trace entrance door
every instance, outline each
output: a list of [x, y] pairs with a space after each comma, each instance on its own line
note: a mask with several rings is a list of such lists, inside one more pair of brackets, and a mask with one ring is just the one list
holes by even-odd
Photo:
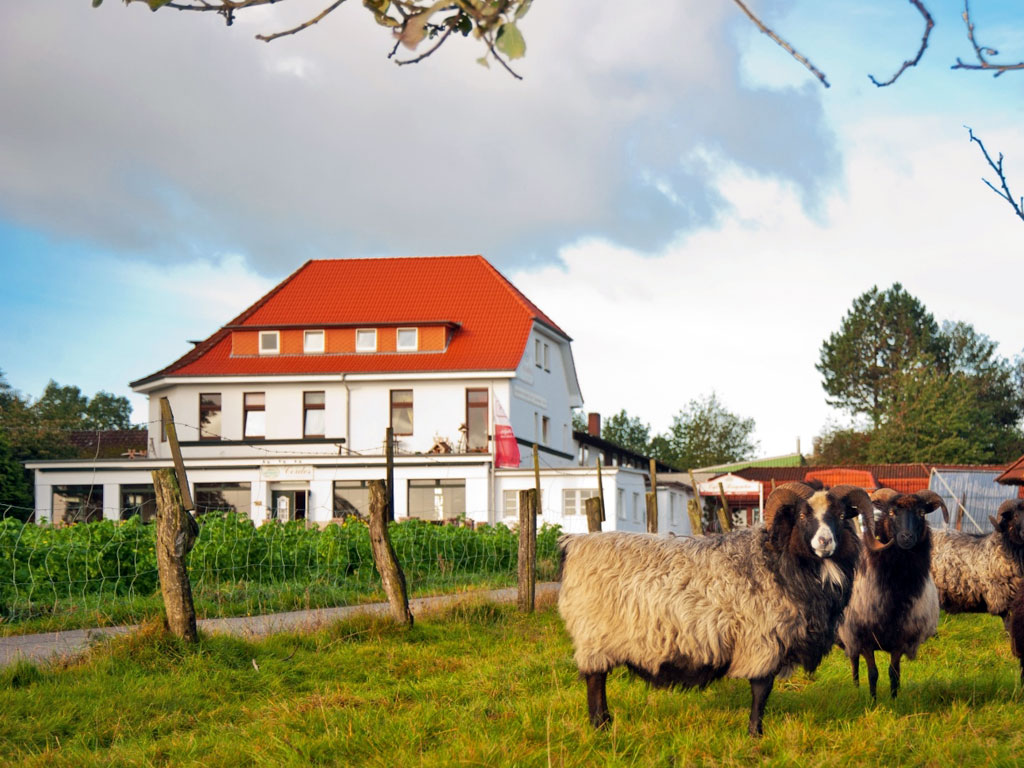
[[307, 490], [272, 490], [271, 494], [272, 512], [272, 517], [281, 522], [292, 520], [302, 520], [306, 519], [307, 503]]

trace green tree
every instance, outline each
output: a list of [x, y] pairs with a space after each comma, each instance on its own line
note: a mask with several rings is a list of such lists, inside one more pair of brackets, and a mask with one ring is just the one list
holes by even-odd
[[100, 391], [89, 400], [82, 422], [82, 428], [103, 430], [112, 429], [132, 429], [131, 418], [131, 406], [127, 398], [123, 396], [116, 396], [108, 392]]
[[32, 409], [43, 422], [57, 429], [68, 430], [82, 428], [88, 404], [88, 399], [81, 391], [79, 387], [71, 385], [61, 386], [51, 379], [47, 384], [41, 397], [32, 405]]
[[681, 469], [687, 469], [738, 461], [752, 457], [757, 448], [757, 443], [751, 439], [756, 424], [752, 418], [745, 419], [727, 410], [719, 401], [716, 393], [704, 398], [690, 401], [685, 409], [675, 415], [669, 430], [654, 446], [659, 451], [665, 451], [658, 458]]
[[30, 518], [33, 505], [33, 495], [31, 481], [22, 463], [18, 459], [6, 431], [0, 425], [0, 517], [16, 517], [23, 520]]
[[588, 430], [587, 418], [581, 410], [577, 409], [572, 409], [572, 431], [587, 432]]
[[945, 351], [936, 321], [921, 302], [904, 290], [901, 284], [895, 283], [891, 288], [880, 292], [876, 286], [856, 298], [837, 331], [822, 344], [816, 369], [822, 374], [828, 404], [846, 410], [855, 415], [866, 415], [876, 427], [896, 395], [897, 384], [908, 371], [940, 359]]
[[623, 409], [605, 420], [602, 426], [601, 437], [620, 446], [636, 453], [647, 455], [650, 449], [650, 426], [642, 422], [639, 417], [632, 417]]
[[818, 466], [825, 466], [851, 464], [865, 464], [870, 462], [869, 456], [873, 432], [852, 427], [843, 427], [833, 424], [826, 426], [821, 435], [813, 439], [813, 452], [808, 463]]

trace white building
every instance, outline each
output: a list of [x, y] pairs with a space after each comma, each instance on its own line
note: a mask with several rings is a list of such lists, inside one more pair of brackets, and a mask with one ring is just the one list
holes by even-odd
[[[160, 397], [169, 398], [197, 512], [231, 509], [248, 513], [258, 524], [273, 516], [323, 523], [367, 508], [367, 481], [385, 478], [385, 433], [389, 425], [394, 431], [395, 517], [447, 520], [463, 517], [481, 523], [501, 522], [516, 515], [517, 491], [534, 486], [532, 444], [539, 445], [543, 521], [561, 524], [568, 532], [587, 529], [582, 500], [597, 493], [596, 456], [604, 450], [611, 460], [603, 475], [607, 529], [644, 530], [645, 467], [623, 465], [606, 451], [602, 441], [572, 431], [571, 409], [583, 405], [568, 335], [480, 256], [455, 257], [309, 261], [253, 305], [167, 367], [132, 383], [133, 390], [149, 397], [148, 451], [145, 458], [30, 462], [36, 485], [36, 520], [59, 524], [98, 517], [121, 518], [141, 505], [144, 513], [153, 506], [151, 470], [172, 465], [159, 414]], [[505, 412], [521, 451], [521, 462], [510, 468], [495, 436], [496, 412]], [[681, 488], [661, 488], [669, 508]], [[666, 517], [664, 531], [687, 533]], [[686, 520], [684, 498], [678, 518]]]

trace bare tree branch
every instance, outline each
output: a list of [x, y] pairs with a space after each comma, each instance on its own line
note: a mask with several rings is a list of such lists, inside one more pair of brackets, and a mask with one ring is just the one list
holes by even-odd
[[769, 28], [754, 14], [750, 10], [741, 0], [733, 0], [754, 24], [759, 28], [761, 32], [767, 35], [781, 47], [790, 53], [790, 55], [806, 67], [811, 73], [815, 75], [826, 88], [830, 87], [825, 74], [819, 70], [804, 56], [797, 51], [786, 41]]
[[255, 35], [256, 39], [267, 42], [269, 42], [284, 36], [292, 35], [316, 24], [329, 14], [339, 7], [345, 0], [336, 0], [316, 16], [293, 28], [268, 35]]
[[981, 140], [974, 135], [970, 127], [964, 126], [968, 130], [971, 141], [978, 144], [986, 160], [998, 177], [1001, 189], [997, 189], [991, 182], [983, 178], [984, 183], [997, 194], [1008, 202], [1013, 208], [1018, 217], [1024, 220], [1024, 196], [1019, 200], [1015, 200], [1009, 189], [1003, 170], [1003, 155], [999, 152], [998, 162], [993, 161]]
[[963, 18], [967, 28], [968, 37], [974, 49], [979, 64], [967, 64], [957, 57], [957, 63], [950, 69], [960, 69], [993, 71], [995, 78], [1008, 71], [1024, 69], [1024, 61], [1013, 64], [994, 64], [985, 57], [999, 55], [997, 50], [987, 47], [979, 46], [974, 35], [974, 25], [970, 15], [969, 0], [965, 0]]
[[[454, 27], [448, 27], [438, 41], [428, 50], [412, 59], [395, 59], [396, 64], [401, 65], [413, 64], [418, 63], [431, 55], [443, 45], [454, 30]], [[395, 47], [387, 58], [392, 58], [397, 51], [399, 43], [397, 41]]]
[[916, 55], [913, 59], [904, 61], [902, 65], [899, 69], [889, 80], [882, 82], [878, 81], [873, 75], [868, 75], [872, 83], [878, 87], [885, 87], [894, 83], [902, 74], [907, 69], [917, 65], [920, 61], [928, 45], [930, 34], [934, 26], [934, 21], [933, 19], [921, 0], [908, 0], [919, 12], [923, 17], [925, 21], [925, 30], [922, 38], [920, 47]]

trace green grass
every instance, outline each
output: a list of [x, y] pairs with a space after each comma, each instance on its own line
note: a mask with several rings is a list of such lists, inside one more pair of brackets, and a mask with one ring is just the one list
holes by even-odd
[[22, 663], [0, 671], [0, 763], [19, 766], [186, 765], [517, 766], [856, 765], [1019, 765], [1024, 754], [1018, 664], [1011, 656], [1000, 621], [988, 616], [943, 616], [939, 637], [925, 644], [917, 661], [904, 664], [904, 689], [893, 703], [883, 674], [878, 705], [870, 702], [865, 685], [854, 689], [845, 656], [835, 649], [812, 680], [802, 673], [777, 684], [766, 709], [764, 738], [755, 742], [745, 735], [750, 699], [746, 681], [722, 680], [703, 691], [657, 691], [619, 670], [609, 677], [608, 694], [614, 722], [605, 732], [594, 732], [587, 722], [584, 688], [572, 663], [570, 644], [556, 612], [549, 607], [527, 618], [508, 606], [466, 602], [444, 613], [421, 618], [410, 632], [379, 619], [347, 621], [310, 635], [280, 635], [254, 643], [227, 637], [207, 637], [190, 649], [149, 625], [143, 632], [96, 647], [84, 659], [43, 667]]

